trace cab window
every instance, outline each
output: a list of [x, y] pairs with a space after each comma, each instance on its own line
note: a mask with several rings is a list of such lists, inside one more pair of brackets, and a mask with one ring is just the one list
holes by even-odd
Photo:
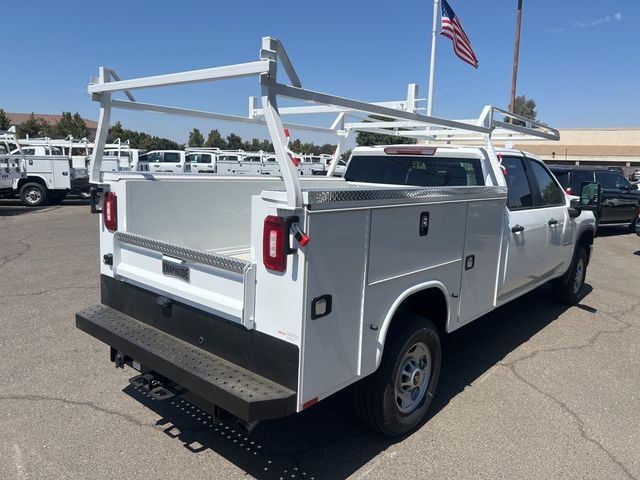
[[180, 154], [177, 152], [165, 152], [164, 157], [164, 162], [169, 163], [179, 163], [180, 161]]
[[533, 197], [522, 158], [513, 156], [502, 156], [501, 165], [504, 176], [507, 184], [508, 192], [507, 205], [510, 210], [514, 210], [530, 208], [534, 207]]
[[551, 175], [539, 162], [533, 160], [529, 160], [529, 164], [537, 182], [539, 191], [543, 206], [563, 205], [565, 200], [564, 194]]
[[583, 183], [588, 182], [593, 182], [594, 178], [593, 176], [593, 172], [588, 170], [582, 170], [574, 169], [571, 174], [571, 187], [574, 195], [580, 195], [581, 193]]

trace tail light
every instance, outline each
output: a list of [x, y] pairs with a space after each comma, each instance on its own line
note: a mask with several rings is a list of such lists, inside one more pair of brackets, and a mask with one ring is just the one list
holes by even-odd
[[384, 153], [388, 155], [434, 155], [438, 147], [424, 147], [402, 146], [395, 146], [391, 147], [384, 147]]
[[264, 222], [263, 237], [263, 262], [265, 267], [270, 270], [281, 272], [285, 271], [287, 262], [286, 253], [288, 241], [288, 229], [284, 219], [278, 216], [267, 216]]
[[103, 218], [105, 229], [106, 227], [108, 231], [113, 232], [117, 230], [117, 197], [115, 193], [110, 191], [106, 191], [108, 192], [104, 192], [103, 211]]
[[566, 193], [570, 195], [573, 195], [573, 191], [571, 187], [566, 187], [565, 190]]
[[294, 166], [298, 167], [300, 163], [300, 159], [298, 157], [294, 157], [293, 155], [292, 159], [292, 163], [293, 161]]

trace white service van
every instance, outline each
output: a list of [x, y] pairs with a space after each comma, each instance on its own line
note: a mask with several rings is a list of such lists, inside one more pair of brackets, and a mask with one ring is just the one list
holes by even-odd
[[[600, 190], [597, 184], [584, 185], [580, 199], [567, 196], [545, 165], [533, 156], [514, 150], [495, 151], [491, 138], [503, 129], [512, 135], [559, 139], [557, 130], [493, 107], [486, 107], [476, 121], [456, 121], [417, 114], [417, 89], [411, 86], [407, 100], [398, 109], [304, 89], [280, 41], [265, 37], [258, 62], [130, 80], [139, 88], [256, 76], [261, 84], [264, 120], [275, 148], [281, 177], [227, 177], [211, 175], [100, 173], [98, 155], [92, 179], [104, 192], [100, 219], [101, 303], [77, 313], [76, 326], [110, 346], [110, 358], [117, 367], [129, 366], [138, 371], [132, 382], [157, 399], [181, 396], [219, 418], [221, 410], [232, 413], [249, 432], [261, 420], [286, 416], [306, 409], [354, 383], [356, 414], [370, 427], [389, 436], [402, 435], [420, 426], [436, 393], [442, 362], [442, 337], [548, 281], [559, 299], [573, 305], [580, 299], [592, 248]], [[338, 138], [358, 130], [387, 128], [401, 136], [427, 139], [461, 133], [477, 135], [482, 146], [399, 145], [355, 148], [342, 178], [332, 177], [335, 161], [325, 176], [300, 177], [288, 150], [282, 115], [305, 112], [306, 106], [278, 107], [280, 97], [313, 103], [308, 111], [313, 114], [319, 106], [340, 116], [332, 131]], [[127, 88], [128, 82], [97, 81], [88, 90], [101, 103], [101, 118], [110, 118], [111, 94]], [[384, 126], [357, 120], [368, 115], [385, 116]], [[99, 125], [97, 144], [109, 133], [107, 124]], [[523, 124], [514, 126], [503, 121], [504, 115]], [[174, 107], [150, 106], [166, 113]], [[297, 126], [329, 133], [323, 127]], [[210, 118], [234, 118], [210, 112]]]

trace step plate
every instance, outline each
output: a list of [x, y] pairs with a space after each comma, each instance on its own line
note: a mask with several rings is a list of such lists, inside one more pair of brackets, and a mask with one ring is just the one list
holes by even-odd
[[195, 394], [221, 407], [240, 418], [247, 421], [284, 417], [296, 411], [296, 392], [210, 353], [150, 326], [109, 307], [98, 305], [76, 313], [76, 326], [82, 330], [137, 361], [146, 367], [181, 385]]

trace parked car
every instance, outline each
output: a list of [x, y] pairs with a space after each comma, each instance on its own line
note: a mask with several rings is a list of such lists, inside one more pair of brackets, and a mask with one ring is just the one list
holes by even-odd
[[639, 169], [635, 169], [631, 174], [630, 176], [630, 180], [636, 182], [640, 182], [640, 167]]
[[624, 176], [617, 172], [604, 167], [562, 166], [549, 166], [551, 170], [568, 194], [580, 195], [583, 182], [596, 182], [602, 185], [603, 196], [601, 209], [596, 213], [598, 225], [615, 224], [629, 224], [630, 231], [634, 231], [638, 220], [640, 197], [637, 184], [630, 183]]

